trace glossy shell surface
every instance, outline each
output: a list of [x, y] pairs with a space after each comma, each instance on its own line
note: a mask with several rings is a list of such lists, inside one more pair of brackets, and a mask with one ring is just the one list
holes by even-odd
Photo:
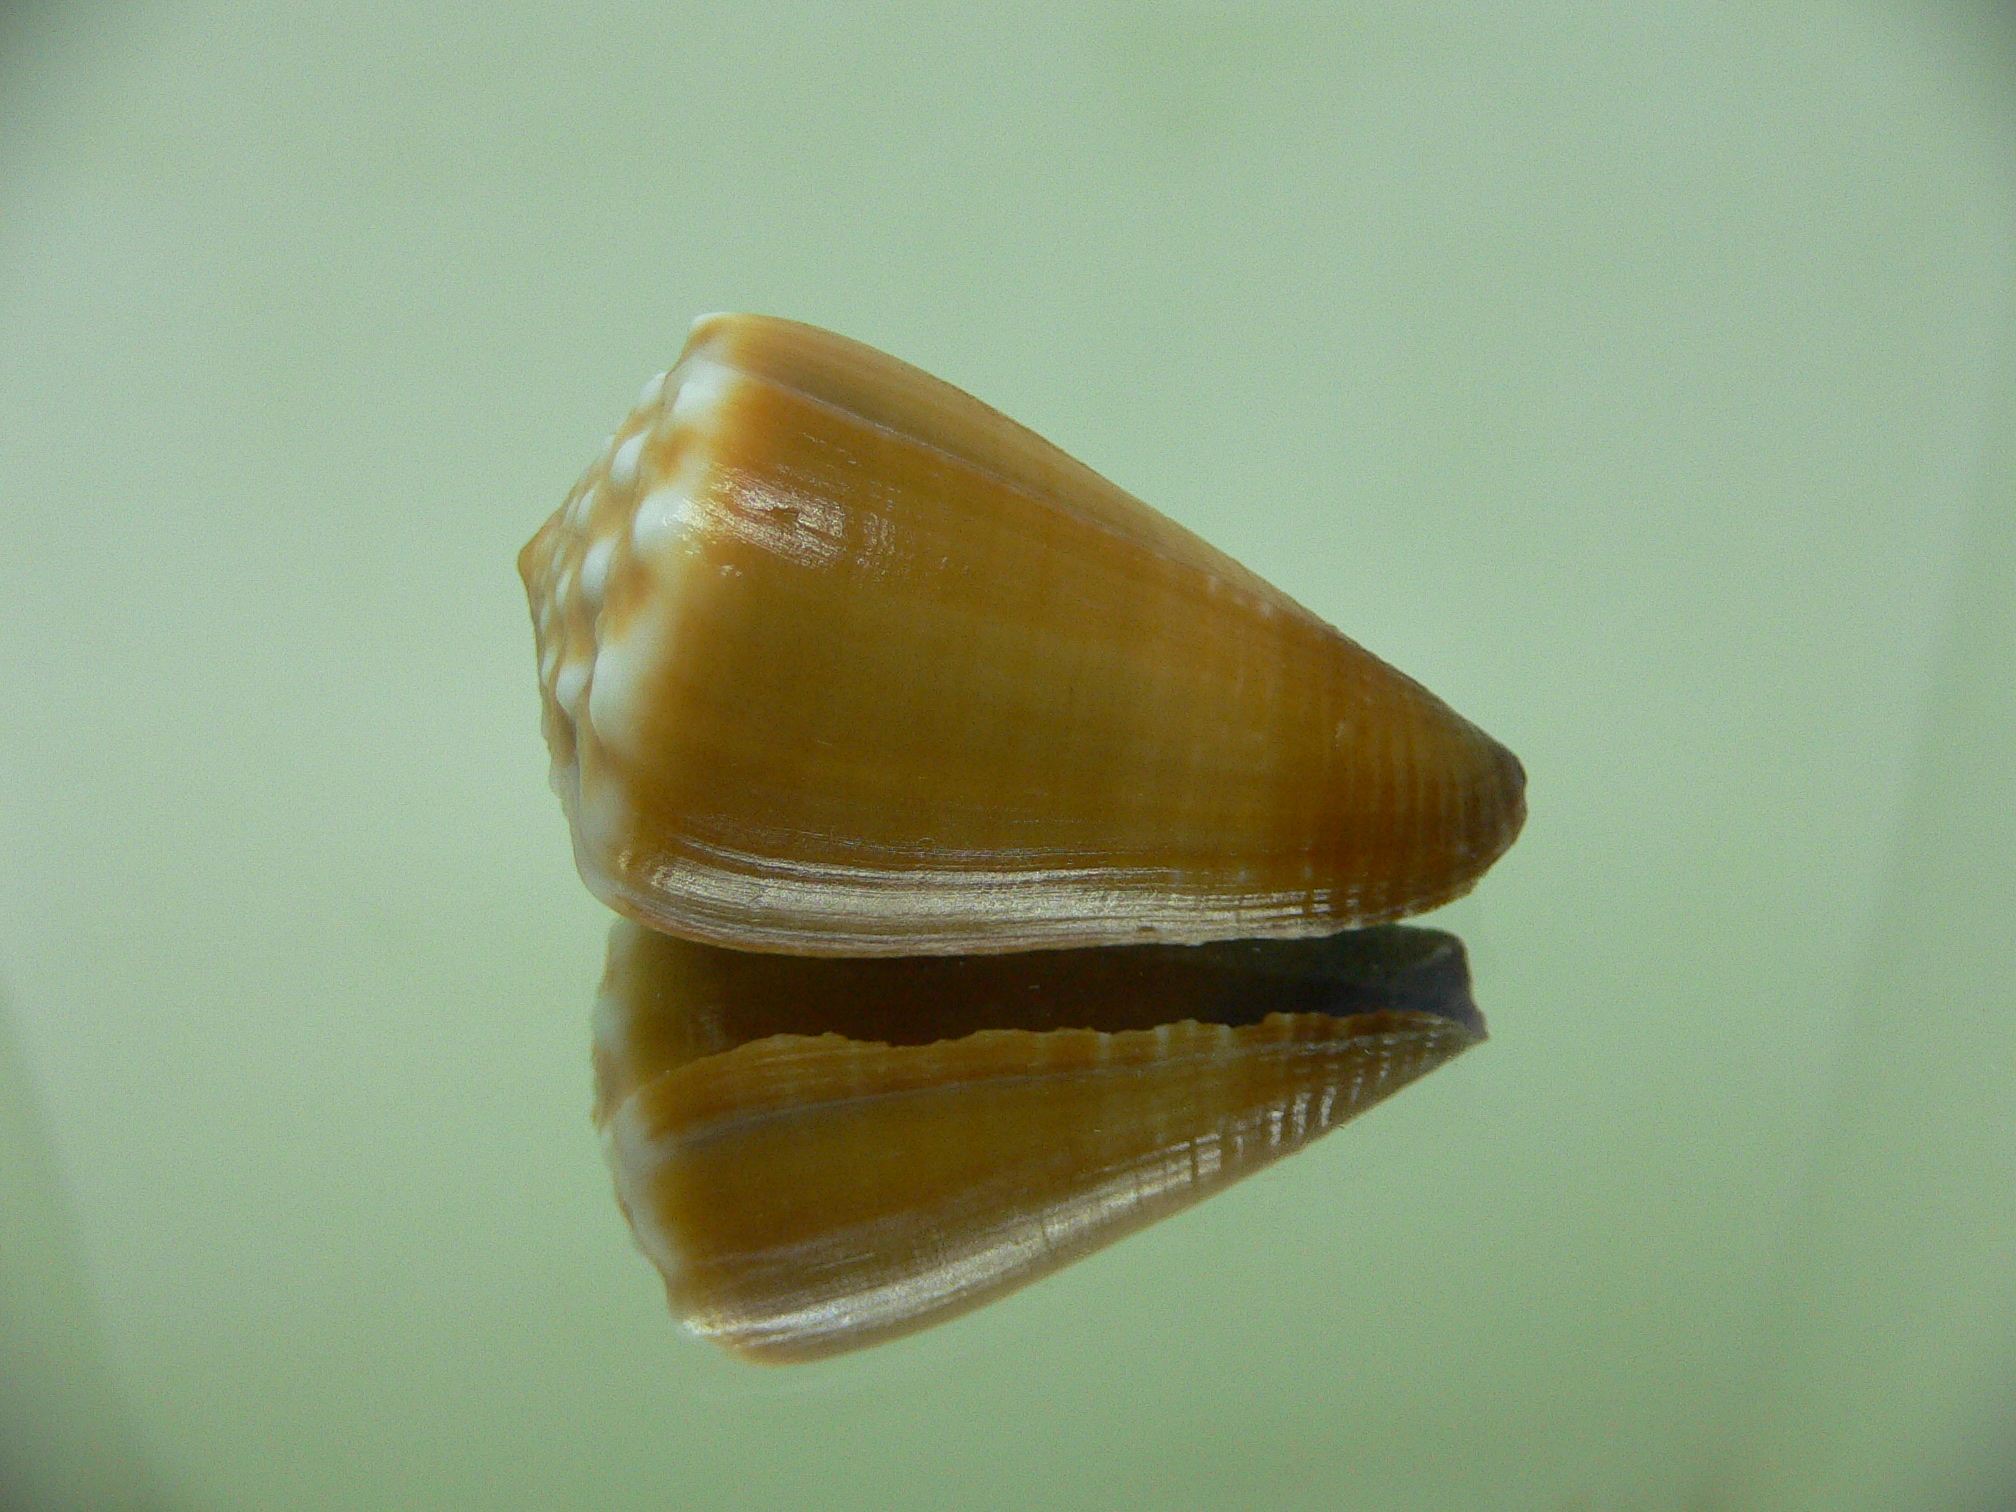
[[1513, 840], [1524, 817], [1523, 773], [1512, 755], [1425, 690], [1217, 551], [977, 400], [879, 352], [814, 328], [757, 316], [702, 319], [674, 369], [651, 382], [588, 473], [519, 557], [536, 627], [545, 732], [583, 878], [606, 903], [656, 929], [736, 948], [815, 955], [958, 954], [1121, 943], [1312, 935], [1403, 916], [1461, 895]]

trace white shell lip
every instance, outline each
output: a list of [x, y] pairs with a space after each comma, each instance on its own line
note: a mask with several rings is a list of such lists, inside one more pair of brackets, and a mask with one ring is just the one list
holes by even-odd
[[[758, 859], [715, 848], [703, 863], [667, 856], [648, 868], [649, 887], [628, 887], [605, 862], [616, 848], [590, 842], [577, 822], [576, 860], [584, 880], [602, 903], [640, 924], [685, 938], [742, 950], [814, 955], [832, 953], [835, 939], [848, 942], [848, 955], [954, 955], [1136, 943], [1187, 945], [1309, 931], [1282, 928], [1303, 919], [1302, 894], [1231, 894], [1210, 907], [1179, 896], [1157, 873], [1111, 867], [1091, 881], [1088, 868], [925, 869], [894, 873], [874, 866], [801, 868], [796, 876], [758, 870]], [[1126, 938], [1117, 940], [1114, 920], [1124, 902], [1129, 923]], [[1152, 912], [1143, 897], [1159, 894], [1167, 901]], [[1072, 906], [1058, 906], [1065, 883]]]

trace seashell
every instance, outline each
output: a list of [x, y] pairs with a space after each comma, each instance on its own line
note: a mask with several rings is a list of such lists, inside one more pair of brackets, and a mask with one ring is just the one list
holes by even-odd
[[1318, 940], [879, 960], [810, 959], [733, 952], [617, 923], [596, 1018], [596, 1111], [621, 1206], [641, 1247], [662, 1272], [673, 1310], [692, 1330], [753, 1361], [798, 1362], [875, 1344], [959, 1315], [1193, 1203], [1308, 1143], [1483, 1038], [1460, 942], [1440, 932], [1388, 926]]
[[778, 319], [728, 315], [700, 319], [674, 369], [651, 381], [596, 462], [518, 558], [535, 618], [545, 734], [584, 880], [609, 905], [650, 927], [724, 946], [815, 955], [945, 954], [1321, 934], [1407, 915], [1462, 895], [1515, 838], [1524, 817], [1524, 772], [1511, 754], [1448, 707], [1232, 560], [980, 402], [916, 369], [844, 338]]

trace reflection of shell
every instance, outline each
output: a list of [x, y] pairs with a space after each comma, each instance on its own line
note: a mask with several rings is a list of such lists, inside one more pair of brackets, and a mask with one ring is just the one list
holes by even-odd
[[[1423, 930], [1369, 931], [1308, 949], [1273, 945], [938, 960], [921, 980], [910, 962], [751, 959], [618, 924], [597, 1021], [598, 1112], [621, 1203], [642, 1246], [664, 1274], [674, 1310], [697, 1331], [752, 1359], [809, 1359], [889, 1339], [972, 1308], [1195, 1201], [1309, 1142], [1481, 1038], [1456, 942]], [[906, 1023], [912, 990], [939, 1006], [932, 1028], [963, 1036], [893, 1045], [817, 1030]], [[1157, 1027], [966, 1029], [971, 1023], [1054, 1023], [1046, 1006], [1006, 1012], [1018, 996], [1081, 1005], [1107, 997], [1099, 1022]], [[1368, 1011], [1265, 1013], [1267, 1001], [1309, 1002], [1313, 997]], [[771, 1032], [795, 1007], [813, 1033]], [[1200, 1022], [1186, 1013], [1200, 1003], [1233, 1022]]]
[[1462, 894], [1513, 839], [1524, 815], [1523, 774], [1513, 756], [1427, 693], [1229, 559], [976, 400], [878, 352], [811, 328], [753, 316], [701, 320], [672, 373], [652, 383], [587, 475], [519, 557], [537, 628], [546, 733], [584, 877], [601, 898], [654, 928], [743, 948], [835, 955], [989, 952], [1090, 944], [1309, 935], [1403, 915]]

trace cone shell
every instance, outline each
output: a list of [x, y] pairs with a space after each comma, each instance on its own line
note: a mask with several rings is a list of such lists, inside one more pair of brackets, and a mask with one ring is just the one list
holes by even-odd
[[[742, 956], [618, 924], [596, 1022], [597, 1114], [620, 1201], [640, 1244], [663, 1274], [674, 1311], [695, 1330], [745, 1357], [775, 1363], [811, 1359], [880, 1342], [963, 1313], [1204, 1197], [1320, 1136], [1483, 1037], [1458, 943], [1427, 931], [1367, 932], [1295, 957], [1273, 943], [1214, 953], [1170, 947], [890, 962]], [[1313, 1001], [1365, 1012], [1277, 1012], [1267, 1005]], [[892, 1026], [919, 1042], [894, 1044], [850, 1036]], [[1091, 1009], [1105, 1027], [1044, 1027]], [[1002, 1025], [933, 1041], [928, 1034], [989, 1021]], [[765, 1032], [777, 1022], [800, 1022], [813, 1032]], [[1189, 1012], [1199, 1007], [1235, 1022], [1200, 1022]]]
[[536, 623], [546, 738], [584, 879], [616, 909], [661, 931], [746, 949], [839, 955], [956, 953], [1325, 933], [1430, 908], [1464, 892], [1515, 837], [1524, 815], [1523, 773], [1512, 755], [1429, 694], [1225, 556], [970, 396], [869, 348], [807, 326], [745, 315], [701, 319], [671, 373], [652, 381], [594, 466], [519, 556]]

